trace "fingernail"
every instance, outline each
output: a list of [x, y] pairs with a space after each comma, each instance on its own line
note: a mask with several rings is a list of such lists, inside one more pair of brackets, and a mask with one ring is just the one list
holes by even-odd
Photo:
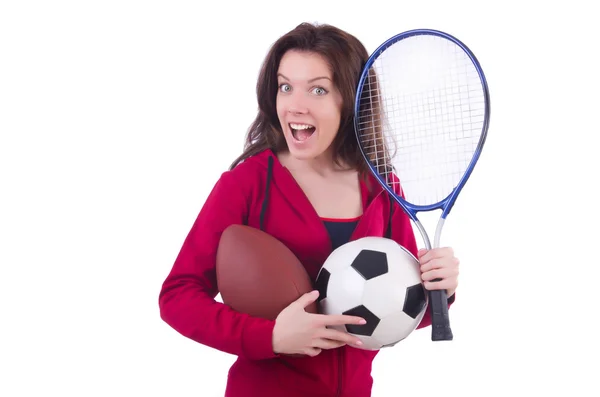
[[366, 324], [366, 320], [364, 319], [362, 319], [357, 323], [362, 324]]
[[358, 340], [354, 343], [359, 346], [363, 345], [362, 341]]

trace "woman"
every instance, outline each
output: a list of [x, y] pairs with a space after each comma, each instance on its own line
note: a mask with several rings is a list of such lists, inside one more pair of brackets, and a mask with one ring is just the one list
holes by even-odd
[[[363, 319], [347, 316], [320, 316], [305, 312], [304, 308], [318, 297], [316, 293], [307, 294], [281, 312], [275, 321], [254, 317], [238, 312], [213, 299], [216, 295], [215, 258], [221, 232], [230, 224], [246, 224], [263, 230], [284, 243], [300, 259], [313, 281], [327, 256], [341, 244], [367, 235], [391, 237], [419, 257], [425, 287], [429, 289], [445, 288], [453, 301], [457, 284], [458, 262], [449, 247], [418, 252], [409, 219], [389, 198], [369, 174], [359, 151], [353, 130], [353, 101], [360, 72], [368, 57], [366, 49], [355, 37], [334, 27], [302, 24], [274, 43], [264, 62], [257, 85], [259, 112], [249, 131], [245, 151], [219, 179], [195, 221], [163, 286], [159, 300], [162, 319], [183, 335], [195, 341], [238, 357], [229, 372], [226, 397], [370, 396], [372, 385], [371, 364], [377, 352], [355, 349], [358, 340], [351, 335], [326, 328], [330, 324], [359, 322]], [[428, 312], [419, 327], [430, 325]], [[443, 279], [435, 284], [428, 281], [437, 278]]]

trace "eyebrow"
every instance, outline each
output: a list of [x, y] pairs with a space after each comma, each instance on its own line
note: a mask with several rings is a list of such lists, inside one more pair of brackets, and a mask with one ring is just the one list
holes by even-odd
[[[325, 76], [321, 76], [319, 77], [313, 78], [309, 80], [308, 79], [308, 83], [311, 83], [318, 80], [325, 79], [332, 81], [331, 80], [329, 77]], [[280, 77], [284, 78], [284, 79], [289, 81], [289, 79], [287, 77], [280, 73], [278, 73], [277, 76]]]

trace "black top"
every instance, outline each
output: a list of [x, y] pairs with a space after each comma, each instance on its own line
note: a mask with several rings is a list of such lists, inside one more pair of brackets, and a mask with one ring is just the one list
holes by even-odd
[[347, 219], [336, 219], [322, 218], [323, 222], [325, 226], [328, 231], [332, 244], [332, 249], [334, 250], [344, 244], [348, 242], [357, 224], [358, 224], [359, 218]]

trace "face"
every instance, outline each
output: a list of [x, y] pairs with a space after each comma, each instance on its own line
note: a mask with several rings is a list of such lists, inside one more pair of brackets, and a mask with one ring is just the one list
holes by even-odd
[[327, 62], [318, 54], [294, 51], [288, 51], [282, 58], [279, 66], [278, 75], [277, 114], [291, 155], [297, 159], [308, 160], [330, 156], [330, 146], [336, 135], [340, 125], [342, 101], [341, 95], [332, 82], [333, 78]]

